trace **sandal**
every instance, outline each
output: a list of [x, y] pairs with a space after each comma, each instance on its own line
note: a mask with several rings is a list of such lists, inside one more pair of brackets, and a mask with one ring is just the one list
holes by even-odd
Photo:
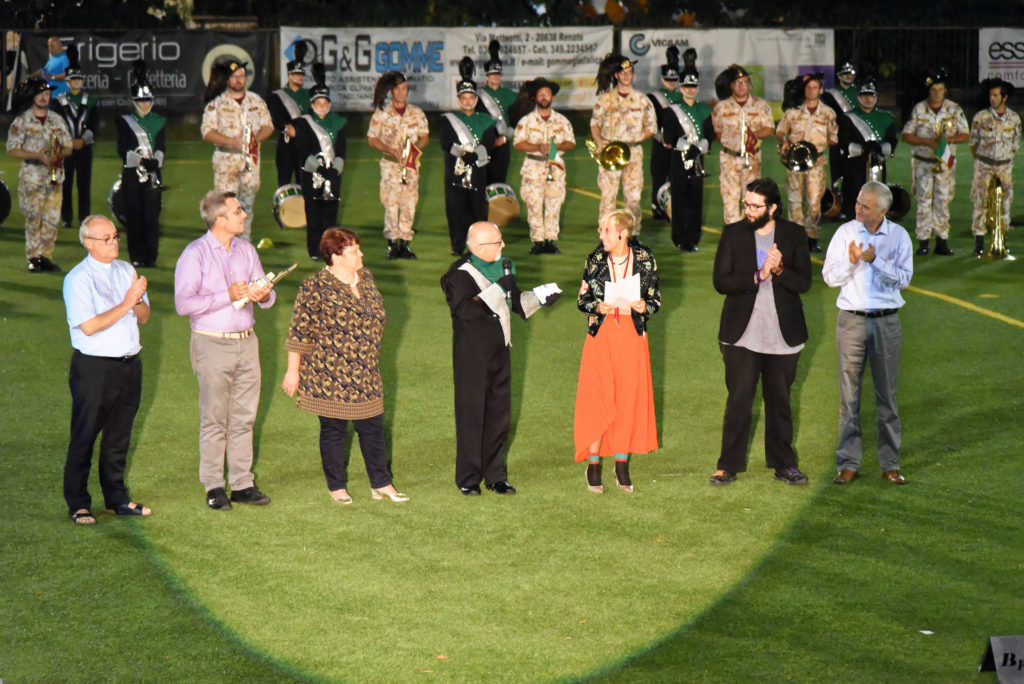
[[70, 513], [70, 518], [73, 523], [77, 525], [94, 525], [97, 521], [89, 509], [83, 508]]
[[113, 509], [108, 509], [108, 513], [115, 514], [119, 516], [148, 516], [152, 514], [152, 510], [139, 503], [133, 502], [130, 502], [121, 504]]

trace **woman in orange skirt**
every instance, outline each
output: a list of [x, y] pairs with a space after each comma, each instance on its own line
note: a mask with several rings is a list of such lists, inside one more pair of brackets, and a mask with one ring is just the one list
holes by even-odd
[[[630, 211], [618, 210], [603, 216], [599, 226], [600, 245], [588, 256], [578, 299], [578, 308], [589, 316], [587, 337], [583, 347], [576, 399], [574, 425], [575, 461], [587, 461], [586, 477], [590, 491], [601, 493], [601, 456], [614, 456], [616, 481], [623, 491], [633, 492], [628, 466], [630, 453], [647, 453], [658, 449], [646, 321], [661, 305], [656, 262], [651, 251], [632, 236], [634, 219]], [[639, 279], [639, 297], [632, 300], [606, 301], [605, 293], [610, 283], [621, 283], [633, 277]]]

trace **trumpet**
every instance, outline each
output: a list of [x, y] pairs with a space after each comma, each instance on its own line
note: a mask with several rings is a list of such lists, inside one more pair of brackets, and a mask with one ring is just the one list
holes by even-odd
[[750, 131], [745, 113], [741, 109], [740, 116], [741, 135], [740, 148], [745, 170], [753, 167], [750, 159], [751, 155], [757, 152], [760, 146], [761, 141]]
[[63, 165], [63, 149], [60, 143], [58, 135], [56, 131], [51, 131], [48, 141], [47, 151], [48, 157], [48, 181], [50, 185], [58, 185], [58, 169]]
[[613, 172], [622, 170], [630, 162], [631, 152], [627, 143], [620, 141], [610, 141], [602, 148], [598, 149], [596, 142], [592, 138], [588, 138], [585, 143], [590, 155], [601, 168]]
[[243, 144], [243, 153], [245, 157], [245, 171], [251, 171], [258, 164], [259, 160], [260, 146], [253, 133], [251, 126], [247, 120], [243, 126], [242, 138]]

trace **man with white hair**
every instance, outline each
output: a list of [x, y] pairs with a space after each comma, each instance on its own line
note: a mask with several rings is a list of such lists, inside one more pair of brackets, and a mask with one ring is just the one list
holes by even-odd
[[513, 261], [502, 258], [503, 239], [499, 229], [494, 223], [479, 221], [469, 227], [466, 243], [470, 253], [455, 261], [440, 281], [452, 316], [454, 392], [457, 449], [455, 480], [463, 495], [476, 496], [481, 494], [480, 483], [484, 480], [488, 489], [498, 494], [516, 494], [516, 489], [508, 481], [504, 449], [510, 427], [511, 401], [510, 314], [514, 312], [526, 320], [542, 306], [552, 304], [561, 294], [555, 282], [523, 292], [518, 288]]
[[837, 304], [839, 310], [836, 325], [840, 403], [838, 444], [836, 450], [837, 473], [834, 484], [846, 485], [858, 477], [862, 454], [862, 432], [860, 422], [860, 401], [865, 365], [870, 363], [876, 399], [877, 427], [877, 453], [883, 479], [898, 486], [906, 482], [899, 468], [901, 425], [897, 410], [896, 397], [902, 334], [899, 310], [905, 303], [900, 292], [909, 286], [913, 272], [913, 246], [907, 231], [885, 217], [892, 203], [892, 193], [884, 183], [870, 181], [861, 188], [855, 204], [856, 219], [839, 226], [829, 245], [822, 273], [826, 285], [840, 288]]

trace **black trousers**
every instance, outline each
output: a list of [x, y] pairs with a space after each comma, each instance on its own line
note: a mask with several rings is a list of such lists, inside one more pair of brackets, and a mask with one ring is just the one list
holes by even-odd
[[78, 204], [78, 223], [91, 214], [91, 183], [93, 156], [93, 145], [84, 145], [82, 149], [73, 151], [71, 155], [64, 158], [64, 167], [65, 176], [63, 184], [63, 196], [61, 214], [64, 223], [73, 226], [75, 222], [72, 195], [72, 190], [77, 178]]
[[[663, 184], [669, 180], [670, 168], [670, 157], [678, 157], [680, 155], [665, 148], [662, 143], [657, 140], [652, 139], [650, 159], [650, 171], [652, 180], [651, 191], [651, 207], [657, 207], [657, 194]], [[673, 203], [673, 212], [675, 212], [675, 207]]]
[[137, 171], [133, 169], [123, 169], [121, 180], [121, 193], [126, 221], [127, 246], [130, 259], [134, 264], [153, 265], [157, 261], [160, 232], [159, 225], [162, 198], [161, 191], [151, 186], [148, 181], [144, 183], [139, 182]]
[[300, 175], [306, 221], [306, 229], [307, 251], [311, 258], [320, 254], [319, 244], [325, 231], [329, 228], [337, 226], [340, 201], [336, 197], [340, 197], [341, 175], [331, 179], [332, 191], [336, 199], [330, 200], [315, 199], [315, 193], [313, 186], [312, 175], [304, 171]]
[[511, 414], [511, 365], [509, 349], [500, 338], [496, 344], [483, 343], [479, 340], [455, 340], [453, 346], [454, 394], [457, 451], [456, 458], [455, 481], [460, 488], [479, 485], [484, 479], [488, 484], [508, 479], [504, 451], [509, 431]]
[[111, 509], [131, 501], [125, 482], [126, 463], [134, 418], [139, 407], [141, 392], [142, 365], [138, 355], [126, 360], [85, 355], [76, 350], [72, 355], [69, 374], [69, 384], [72, 400], [70, 438], [64, 470], [63, 489], [69, 512], [92, 507], [88, 484], [95, 441], [101, 432], [98, 472], [106, 508]]
[[299, 171], [299, 164], [295, 157], [294, 145], [287, 143], [283, 140], [283, 136], [280, 133], [278, 136], [275, 155], [275, 163], [277, 175], [277, 183], [278, 187], [293, 183], [293, 177], [297, 180], [300, 176]]
[[457, 254], [462, 254], [466, 247], [466, 238], [469, 227], [474, 222], [487, 220], [488, 211], [486, 195], [481, 179], [484, 174], [483, 170], [474, 168], [474, 182], [481, 187], [472, 189], [466, 189], [448, 184], [445, 190], [445, 206], [452, 251]]
[[[860, 190], [867, 181], [866, 154], [855, 158], [845, 160], [843, 175], [842, 211], [851, 221], [855, 216], [855, 204]], [[883, 163], [882, 181], [885, 182], [886, 172], [886, 167]]]
[[[348, 424], [348, 420], [319, 416], [320, 428], [319, 443], [322, 467], [329, 491], [347, 489], [348, 452], [345, 447]], [[389, 468], [384, 433], [383, 414], [370, 418], [351, 421], [358, 436], [360, 446], [370, 483], [372, 488], [381, 488], [391, 484], [392, 478]]]
[[829, 149], [829, 164], [831, 179], [833, 186], [837, 180], [844, 177], [846, 159], [839, 151], [838, 146], [831, 146]]
[[[499, 147], [495, 147], [490, 154], [490, 162], [485, 168], [486, 173], [487, 185], [498, 183], [507, 183], [507, 176], [511, 158], [511, 142], [506, 142], [506, 144]], [[479, 173], [484, 174], [475, 170], [474, 174]]]
[[725, 376], [728, 395], [724, 416], [721, 454], [716, 468], [733, 472], [745, 472], [747, 468], [747, 447], [751, 427], [753, 402], [759, 378], [761, 382], [765, 421], [765, 459], [767, 468], [780, 469], [797, 466], [797, 456], [793, 448], [793, 430], [790, 391], [795, 378], [799, 353], [784, 355], [762, 354], [734, 345], [720, 344], [725, 366]]
[[681, 155], [677, 153], [672, 155], [670, 176], [672, 196], [671, 206], [672, 212], [672, 242], [677, 246], [695, 246], [700, 242], [703, 216], [703, 178], [690, 173], [683, 166]]

